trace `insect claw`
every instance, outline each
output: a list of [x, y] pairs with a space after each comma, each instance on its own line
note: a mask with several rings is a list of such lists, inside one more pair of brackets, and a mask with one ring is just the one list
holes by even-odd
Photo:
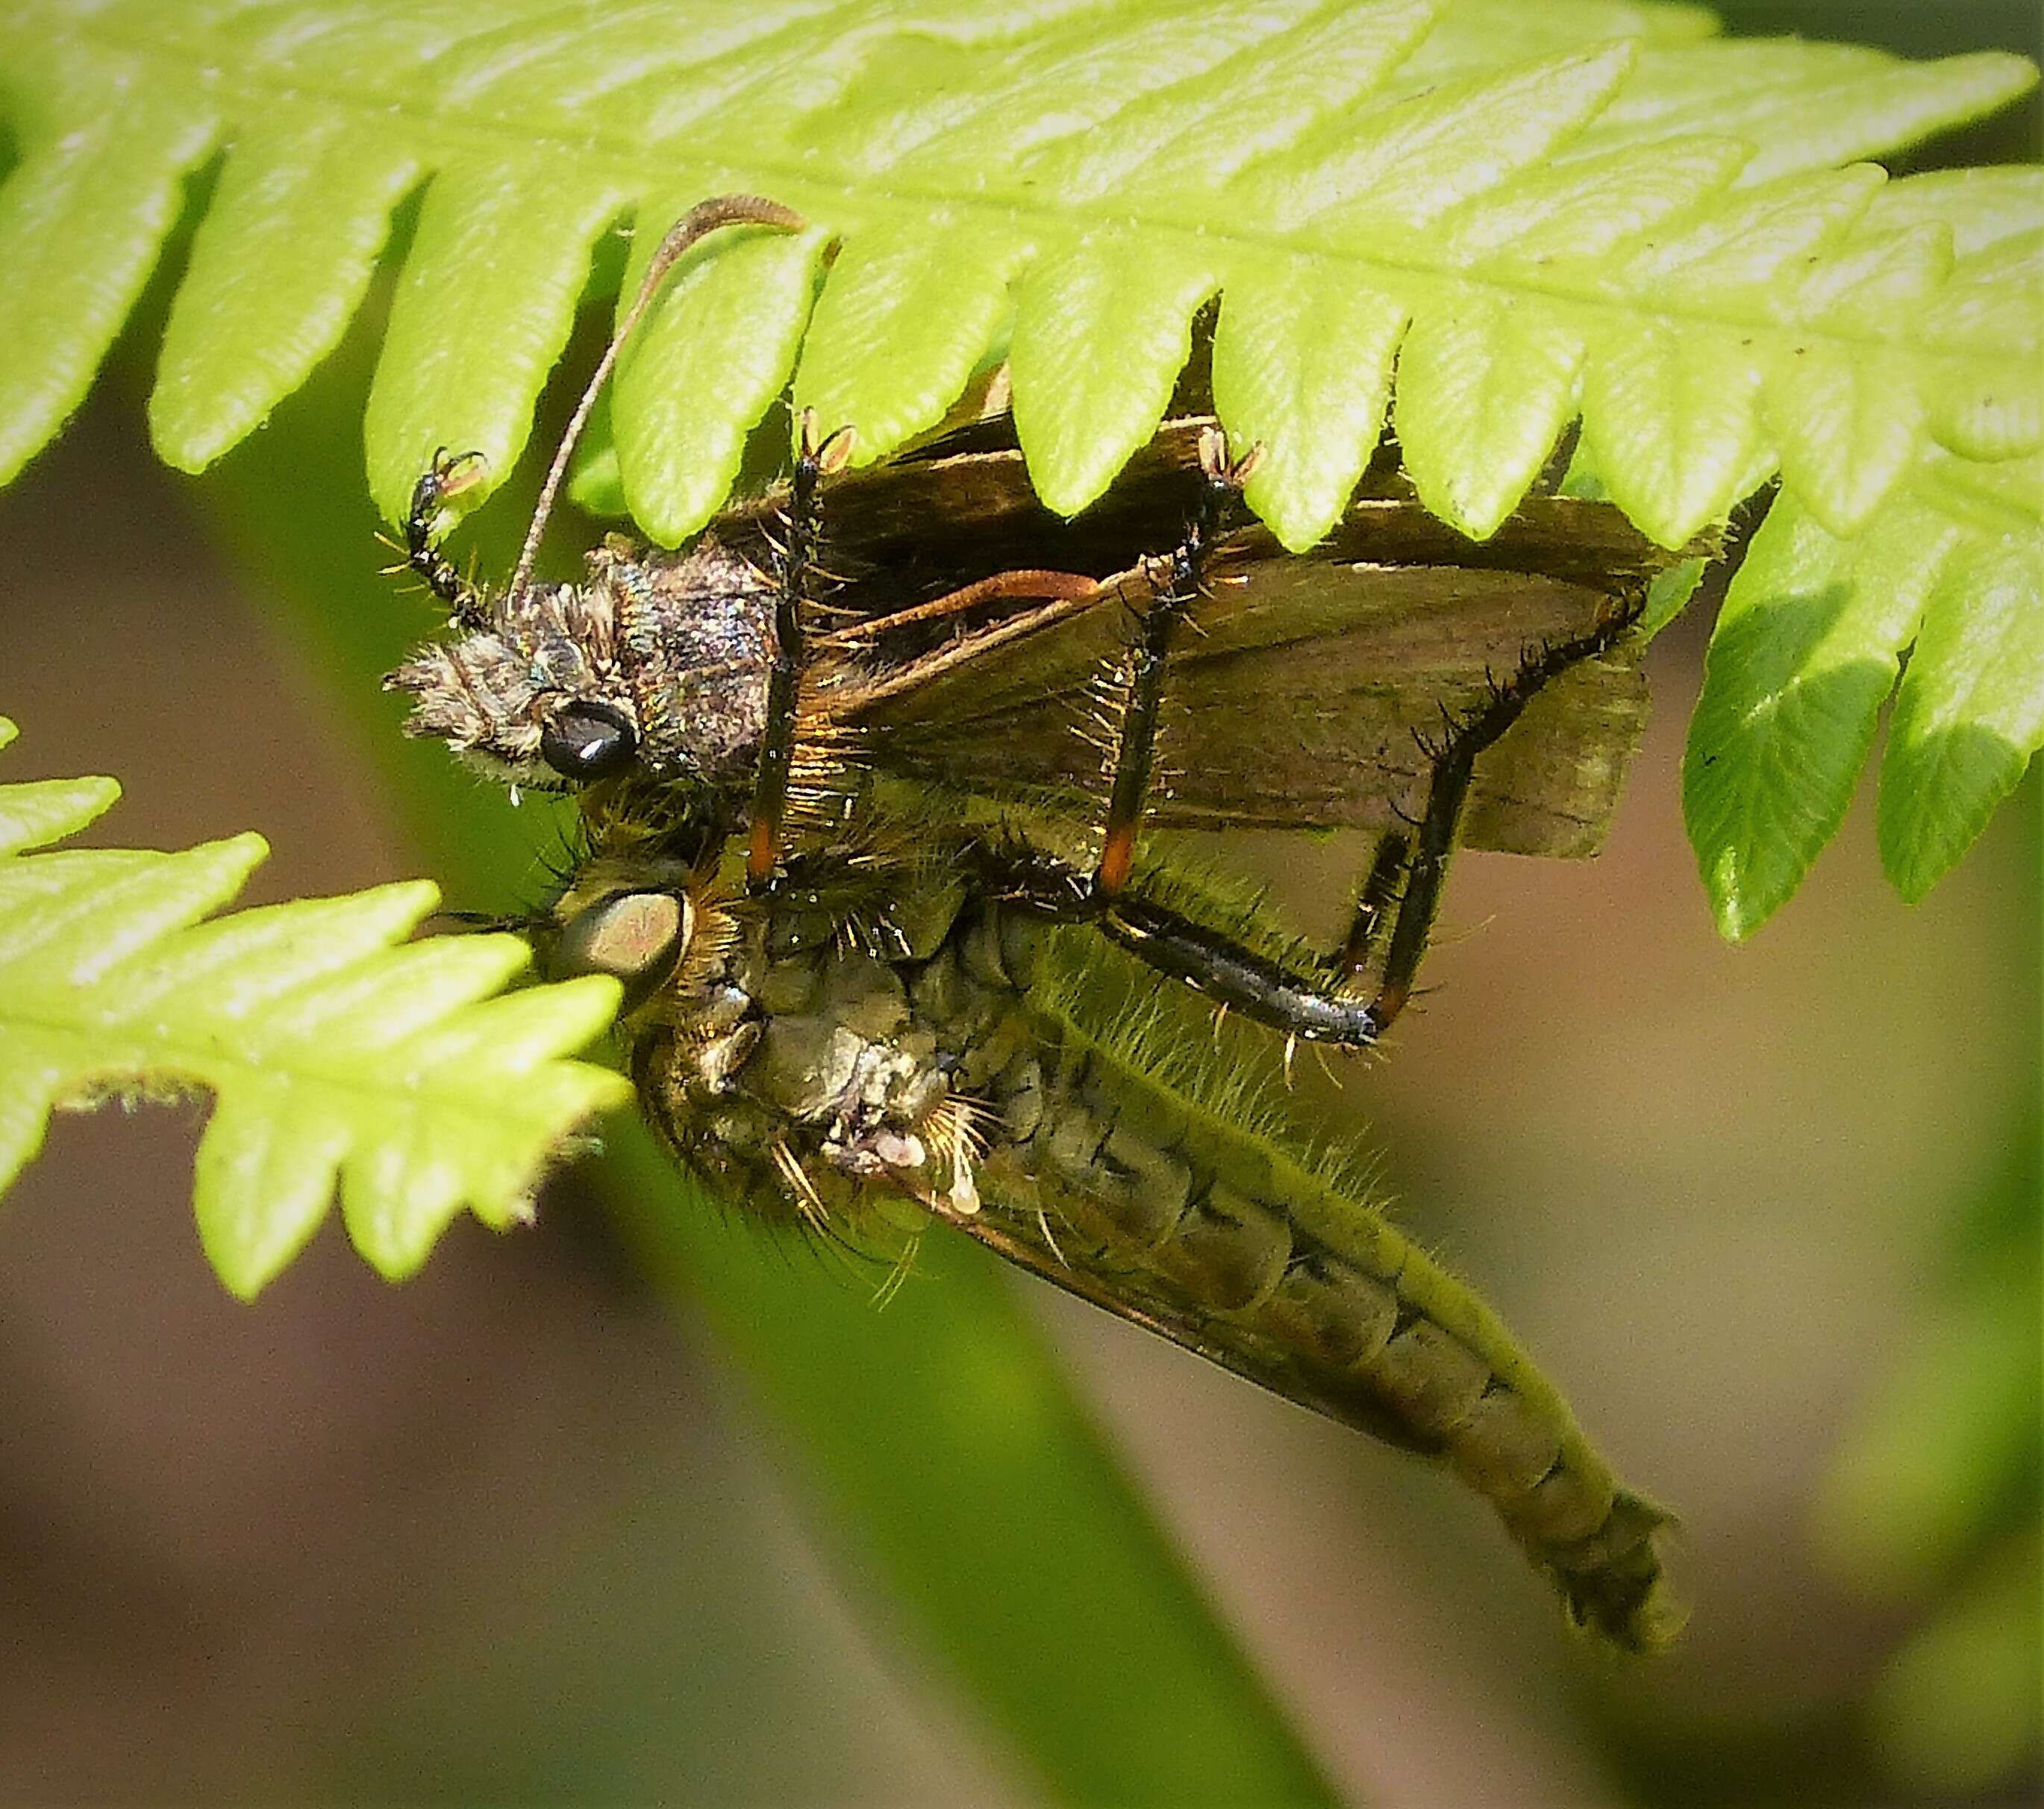
[[1254, 442], [1239, 459], [1229, 462], [1226, 436], [1217, 424], [1203, 428], [1197, 444], [1197, 458], [1202, 473], [1214, 488], [1232, 493], [1239, 491], [1264, 462], [1267, 448], [1263, 442]]
[[820, 472], [825, 476], [834, 476], [843, 471], [850, 463], [855, 452], [857, 436], [855, 427], [848, 424], [838, 428], [826, 440], [816, 452], [816, 461]]
[[820, 475], [832, 476], [842, 471], [855, 453], [856, 440], [856, 428], [847, 423], [826, 436], [821, 435], [814, 408], [806, 406], [801, 412], [798, 424], [798, 456]]
[[486, 482], [489, 468], [486, 456], [478, 449], [451, 456], [444, 446], [435, 453], [432, 470], [436, 494], [444, 502]]

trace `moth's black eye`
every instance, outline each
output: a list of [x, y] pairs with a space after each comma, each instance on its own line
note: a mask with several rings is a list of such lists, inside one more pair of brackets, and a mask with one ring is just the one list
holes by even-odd
[[545, 727], [541, 736], [540, 756], [561, 777], [578, 782], [595, 781], [623, 770], [636, 755], [636, 734], [630, 720], [616, 707], [599, 700], [584, 699], [564, 705]]

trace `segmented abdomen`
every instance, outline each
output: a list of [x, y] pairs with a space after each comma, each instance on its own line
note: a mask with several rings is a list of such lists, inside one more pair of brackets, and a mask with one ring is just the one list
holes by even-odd
[[958, 1063], [956, 1081], [996, 1107], [1003, 1126], [980, 1169], [989, 1241], [1009, 1243], [1015, 1258], [1265, 1385], [1390, 1442], [1443, 1460], [1495, 1504], [1512, 1533], [1558, 1585], [1577, 1618], [1635, 1650], [1665, 1644], [1680, 1619], [1666, 1588], [1654, 1537], [1668, 1516], [1616, 1482], [1558, 1396], [1472, 1289], [1439, 1268], [1364, 1200], [1347, 1197], [1262, 1135], [1227, 1122], [1127, 1062], [1042, 1002], [1039, 983], [1046, 932], [993, 904], [969, 910], [945, 949], [910, 984], [912, 1012]]
[[[1076, 936], [954, 885], [892, 960], [754, 924], [717, 1010], [728, 1026], [740, 997], [751, 1001], [741, 1050], [690, 1034], [641, 1047], [641, 1085], [681, 1154], [784, 1216], [791, 1159], [813, 1209], [852, 1214], [874, 1184], [854, 1181], [855, 1158], [901, 1148], [901, 1132], [921, 1130], [929, 1156], [919, 1172], [892, 1171], [935, 1210], [1019, 1263], [1280, 1393], [1396, 1445], [1443, 1461], [1487, 1498], [1581, 1623], [1635, 1650], [1663, 1645], [1680, 1624], [1655, 1546], [1665, 1513], [1619, 1485], [1562, 1400], [1483, 1303], [1389, 1223], [1360, 1186], [1288, 1153], [1202, 1059], [1175, 1058], [1168, 1039], [1082, 1024], [1045, 961], [1055, 938]], [[947, 1132], [920, 1103], [934, 1097], [974, 1103], [978, 1200], [948, 1193]]]

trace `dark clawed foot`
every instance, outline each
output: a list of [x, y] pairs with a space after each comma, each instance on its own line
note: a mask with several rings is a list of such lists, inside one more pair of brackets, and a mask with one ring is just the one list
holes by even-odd
[[1266, 448], [1263, 442], [1254, 443], [1239, 460], [1229, 462], [1225, 434], [1217, 425], [1203, 429], [1197, 447], [1201, 468], [1211, 487], [1229, 496], [1239, 494], [1266, 459]]
[[436, 532], [444, 504], [486, 481], [489, 463], [482, 452], [474, 451], [451, 456], [444, 447], [437, 449], [428, 467], [415, 484], [406, 524], [407, 565], [425, 579], [429, 590], [451, 608], [459, 620], [476, 617], [482, 605], [473, 584], [436, 551]]
[[489, 462], [482, 451], [474, 449], [455, 455], [444, 446], [436, 451], [431, 466], [415, 490], [415, 497], [429, 493], [435, 503], [442, 504], [474, 488], [487, 479]]
[[445, 503], [486, 482], [489, 462], [480, 451], [471, 451], [455, 456], [443, 446], [436, 450], [428, 467], [415, 483], [408, 520], [408, 530], [414, 547], [429, 543], [436, 517]]
[[799, 430], [800, 459], [819, 476], [836, 476], [847, 466], [855, 450], [857, 436], [855, 426], [843, 424], [827, 436], [821, 436], [815, 409], [805, 408], [801, 414]]

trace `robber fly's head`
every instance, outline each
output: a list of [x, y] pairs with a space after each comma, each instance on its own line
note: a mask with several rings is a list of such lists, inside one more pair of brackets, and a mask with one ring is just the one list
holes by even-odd
[[692, 960], [695, 975], [730, 947], [733, 931], [730, 912], [717, 901], [717, 864], [727, 839], [715, 820], [693, 814], [670, 790], [649, 781], [628, 781], [606, 789], [587, 809], [581, 824], [589, 845], [556, 897], [528, 924], [545, 970], [555, 979], [602, 973], [623, 983], [628, 1011], [645, 1004]]
[[593, 974], [609, 974], [623, 984], [628, 1010], [646, 1001], [680, 966], [694, 941], [697, 914], [688, 893], [680, 887], [660, 888], [592, 871], [581, 877], [555, 909], [555, 932], [546, 965], [550, 974], [560, 979]]
[[387, 689], [408, 693], [416, 700], [407, 732], [444, 739], [459, 755], [493, 777], [514, 785], [555, 790], [628, 772], [639, 759], [642, 738], [634, 692], [618, 656], [613, 598], [601, 586], [537, 585], [495, 604], [451, 640], [422, 646], [386, 681]]

